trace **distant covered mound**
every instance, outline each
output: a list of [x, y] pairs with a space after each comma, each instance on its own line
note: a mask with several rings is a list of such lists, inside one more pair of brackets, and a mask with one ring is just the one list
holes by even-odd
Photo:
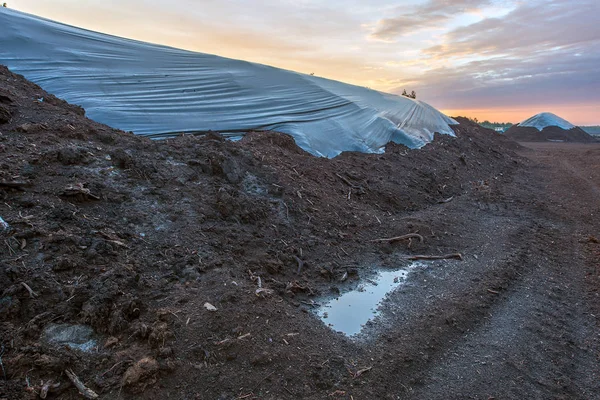
[[572, 142], [587, 143], [596, 141], [593, 137], [578, 127], [552, 113], [544, 112], [527, 119], [519, 124], [513, 126], [506, 131], [505, 135], [513, 140], [525, 142], [555, 141], [564, 142]]
[[301, 148], [315, 155], [333, 157], [344, 151], [379, 153], [390, 141], [416, 149], [431, 141], [436, 133], [455, 135], [450, 126], [456, 122], [424, 102], [313, 76], [253, 63], [146, 43], [89, 31], [0, 7], [0, 62], [56, 96], [85, 108], [89, 117], [112, 127], [152, 137], [166, 137], [183, 133], [197, 133], [218, 132], [229, 137], [240, 138], [249, 131], [270, 130], [290, 134]]
[[576, 127], [566, 120], [552, 113], [547, 112], [543, 112], [533, 116], [523, 121], [518, 125], [522, 127], [532, 127], [537, 129], [541, 131], [545, 128], [554, 126], [566, 130], [572, 129]]

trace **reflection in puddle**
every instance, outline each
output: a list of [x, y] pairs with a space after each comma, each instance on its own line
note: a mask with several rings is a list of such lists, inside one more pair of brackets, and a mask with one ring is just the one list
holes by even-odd
[[338, 297], [333, 299], [326, 303], [317, 310], [317, 315], [332, 329], [343, 333], [348, 336], [352, 336], [358, 334], [361, 330], [364, 324], [377, 315], [377, 310], [381, 302], [386, 295], [403, 284], [410, 271], [422, 263], [413, 263], [405, 269], [393, 271], [380, 271], [375, 278], [359, 285], [356, 289], [345, 293]]

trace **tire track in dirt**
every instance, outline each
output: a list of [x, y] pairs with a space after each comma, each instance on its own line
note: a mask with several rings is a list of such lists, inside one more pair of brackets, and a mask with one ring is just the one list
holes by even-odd
[[403, 397], [414, 399], [428, 398], [437, 399], [545, 398], [594, 399], [600, 398], [600, 371], [596, 358], [598, 351], [597, 317], [593, 314], [593, 303], [587, 295], [585, 278], [588, 261], [582, 251], [582, 237], [599, 228], [592, 217], [593, 207], [598, 204], [598, 185], [582, 173], [588, 160], [582, 158], [576, 147], [549, 147], [542, 145], [535, 153], [527, 155], [536, 163], [546, 190], [538, 194], [541, 206], [538, 218], [541, 225], [538, 231], [523, 239], [532, 246], [523, 261], [525, 276], [519, 280], [515, 280], [501, 300], [493, 307], [487, 320], [473, 326], [473, 330], [439, 356], [438, 362], [431, 362], [420, 387], [411, 387]]
[[600, 197], [600, 187], [594, 182], [589, 178], [583, 175], [577, 168], [573, 166], [569, 160], [561, 160], [561, 164], [564, 168], [563, 169], [569, 174], [573, 177], [582, 181], [587, 184], [589, 189], [598, 197]]
[[[535, 267], [519, 281], [515, 281], [504, 297], [491, 311], [488, 319], [468, 333], [454, 346], [447, 350], [425, 375], [423, 386], [410, 394], [409, 398], [419, 399], [426, 398], [470, 398], [477, 399], [500, 398], [525, 398], [536, 393], [541, 398], [592, 399], [597, 388], [598, 369], [586, 343], [594, 334], [594, 320], [581, 304], [581, 279], [573, 276], [571, 271], [580, 267], [573, 252], [558, 256], [550, 254], [546, 256], [544, 249], [540, 247], [522, 261]], [[548, 239], [548, 247], [553, 245], [551, 238], [559, 239], [562, 233], [555, 232]], [[573, 265], [567, 268], [560, 262], [569, 258], [573, 259]], [[497, 386], [497, 381], [504, 382], [502, 389]]]
[[[391, 346], [403, 354], [404, 361], [390, 358], [390, 353], [381, 361], [375, 360], [374, 365], [388, 364], [381, 371], [373, 370], [371, 377], [377, 376], [378, 384], [386, 384], [390, 393], [397, 393], [395, 398], [403, 398], [424, 385], [428, 385], [427, 372], [439, 364], [446, 354], [453, 349], [466, 333], [476, 331], [487, 322], [488, 315], [504, 300], [496, 294], [511, 288], [523, 279], [521, 264], [528, 251], [523, 239], [536, 228], [529, 217], [514, 218], [514, 211], [493, 203], [476, 205], [469, 216], [464, 214], [463, 209], [473, 208], [473, 204], [455, 204], [455, 208], [446, 217], [451, 227], [463, 223], [472, 228], [469, 235], [461, 235], [460, 240], [463, 244], [465, 260], [459, 263], [436, 263], [414, 273], [409, 280], [409, 286], [391, 295], [394, 317], [386, 321], [381, 345]], [[385, 382], [390, 375], [396, 376], [401, 383], [400, 387], [392, 382]]]

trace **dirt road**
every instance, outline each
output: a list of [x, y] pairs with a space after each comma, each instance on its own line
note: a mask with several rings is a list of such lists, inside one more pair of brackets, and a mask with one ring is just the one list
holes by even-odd
[[[513, 260], [499, 268], [505, 271], [512, 269], [511, 279], [506, 281], [492, 306], [465, 334], [443, 350], [424, 372], [418, 388], [408, 388], [406, 398], [446, 398], [503, 399], [507, 398], [574, 399], [600, 399], [599, 337], [599, 299], [600, 246], [597, 241], [600, 231], [600, 145], [545, 143], [526, 143], [528, 151], [521, 153], [532, 161], [529, 170], [515, 182], [535, 194], [535, 203], [523, 209], [526, 215], [505, 222], [521, 227], [521, 233], [509, 240], [503, 254]], [[494, 240], [502, 240], [505, 234], [498, 232]]]

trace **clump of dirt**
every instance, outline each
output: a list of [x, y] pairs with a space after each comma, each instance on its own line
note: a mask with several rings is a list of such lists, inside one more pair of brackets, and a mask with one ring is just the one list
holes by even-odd
[[[179, 398], [321, 398], [325, 396], [383, 398], [392, 390], [381, 374], [392, 369], [408, 381], [418, 376], [438, 350], [432, 342], [455, 341], [494, 305], [490, 299], [468, 298], [440, 307], [427, 323], [437, 327], [433, 333], [420, 326], [408, 342], [397, 335], [383, 335], [372, 351], [330, 330], [310, 312], [318, 299], [345, 291], [370, 274], [375, 266], [394, 266], [411, 255], [456, 253], [481, 246], [481, 221], [467, 217], [472, 210], [499, 210], [531, 203], [529, 196], [517, 201], [502, 188], [512, 183], [526, 161], [514, 152], [519, 146], [498, 134], [461, 119], [455, 137], [436, 135], [434, 142], [416, 151], [391, 143], [384, 154], [344, 153], [334, 159], [315, 158], [298, 148], [289, 136], [274, 132], [250, 132], [239, 142], [230, 142], [215, 134], [152, 141], [87, 120], [82, 109], [58, 99], [5, 68], [0, 68], [0, 98], [11, 114], [0, 122], [0, 216], [7, 225], [0, 233], [0, 334], [4, 380], [0, 380], [0, 398], [35, 398], [50, 381], [48, 397], [69, 398], [78, 395], [64, 371], [72, 370], [86, 386], [104, 398], [165, 398], [168, 393]], [[96, 346], [89, 352], [44, 341], [44, 333], [50, 325], [77, 325], [92, 330]], [[516, 274], [473, 270], [482, 279], [475, 294], [491, 283], [501, 287]], [[374, 239], [417, 233], [425, 240], [375, 244]]]
[[159, 365], [157, 361], [150, 357], [145, 357], [137, 362], [126, 370], [123, 376], [123, 386], [130, 387], [136, 387], [135, 391], [142, 391], [149, 385], [151, 385], [156, 382], [157, 377], [159, 370]]

